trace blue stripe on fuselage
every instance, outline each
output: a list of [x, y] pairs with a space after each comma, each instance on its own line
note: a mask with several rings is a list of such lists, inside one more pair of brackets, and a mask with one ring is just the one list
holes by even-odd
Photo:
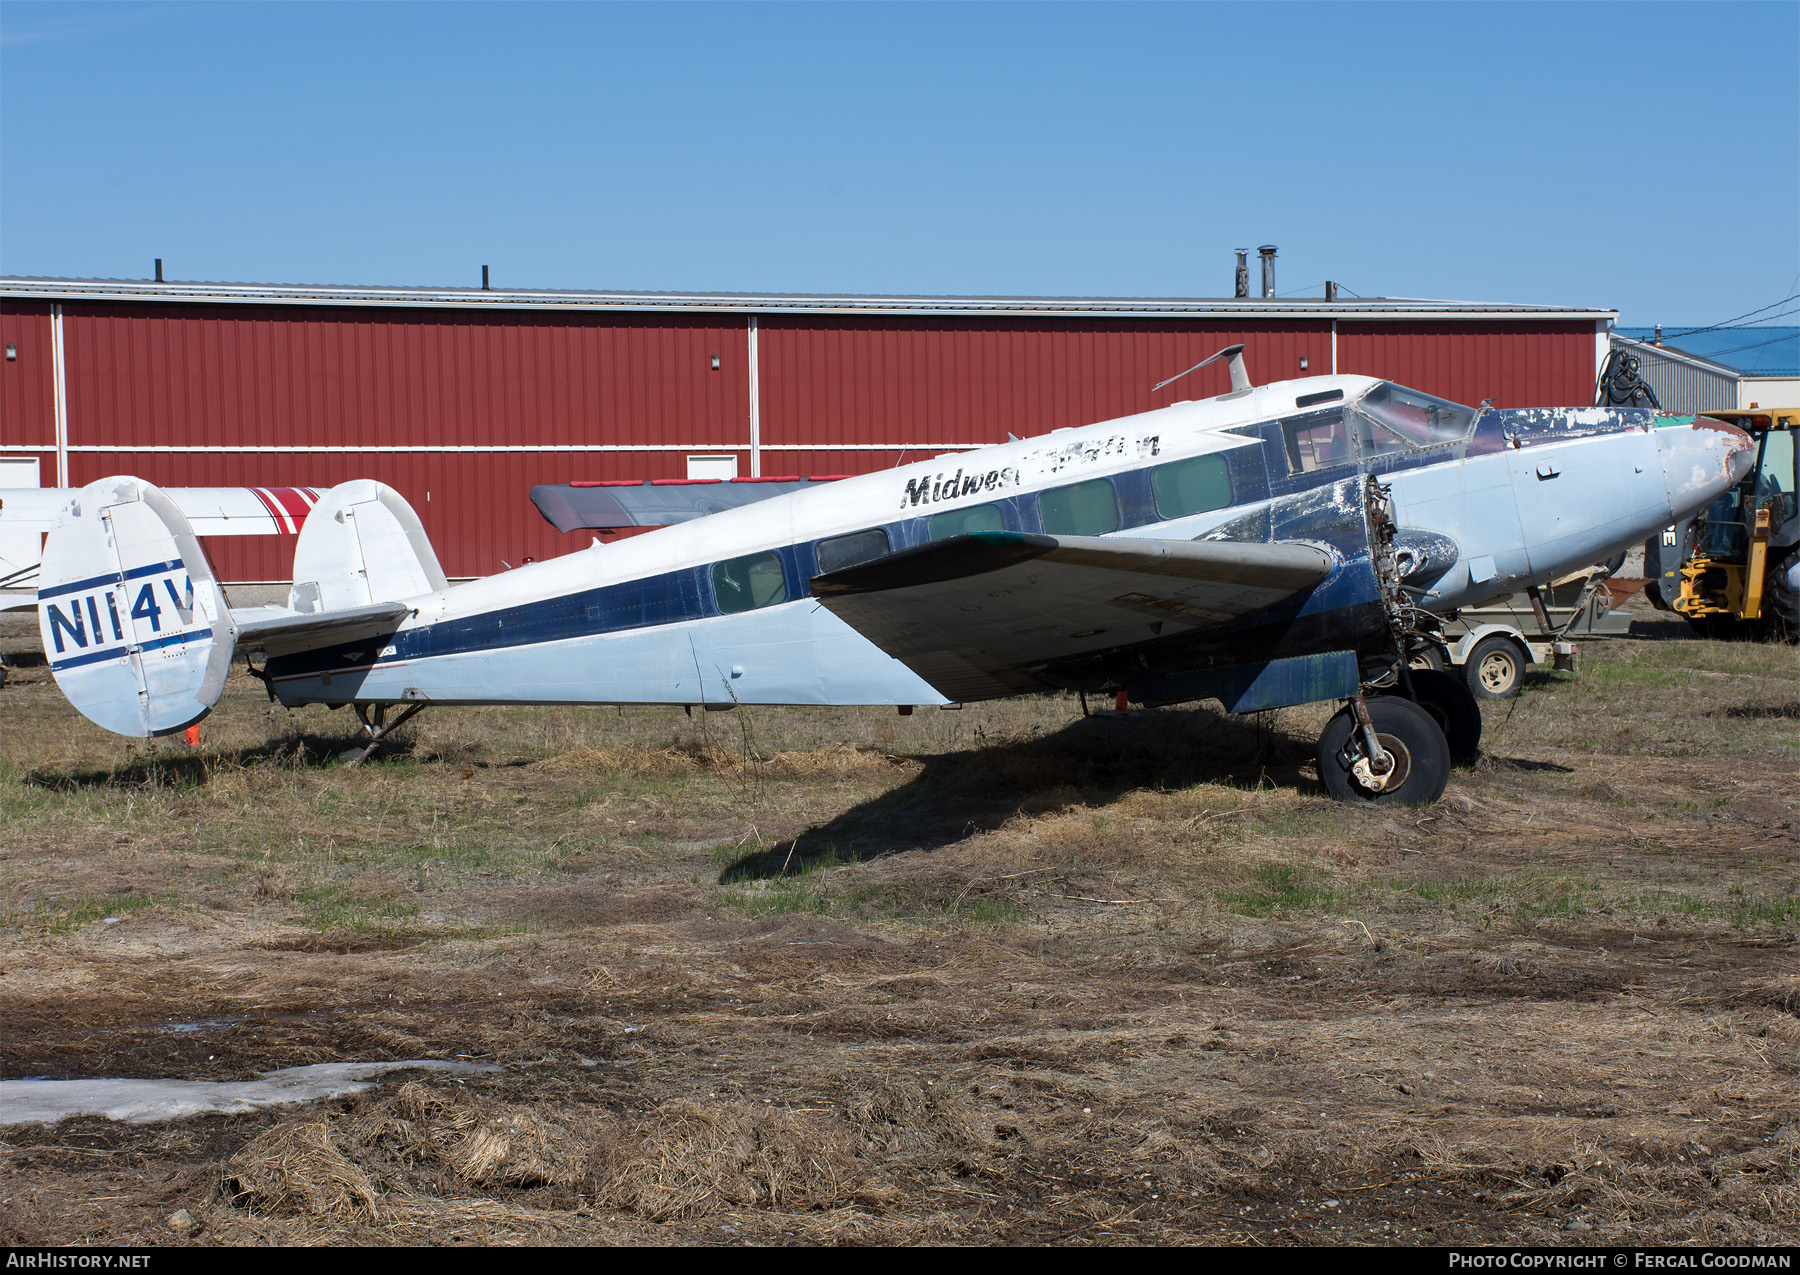
[[[391, 636], [270, 659], [267, 672], [280, 681], [484, 650], [495, 650], [673, 624], [720, 616], [710, 583], [714, 562], [395, 632]], [[1277, 458], [1279, 479], [1271, 483], [1265, 447], [1235, 447], [1221, 451], [1231, 475], [1233, 494], [1227, 509], [1264, 510], [1256, 533], [1232, 537], [1262, 540], [1304, 539], [1331, 542], [1349, 559], [1367, 553], [1359, 499], [1346, 499], [1338, 489], [1357, 478], [1353, 467], [1343, 479], [1321, 485], [1319, 474], [1286, 476], [1285, 458]], [[809, 579], [818, 572], [816, 542], [878, 526], [887, 533], [893, 551], [929, 542], [929, 514], [919, 514], [853, 529], [778, 548], [789, 600], [810, 597]], [[1111, 474], [1124, 532], [1169, 523], [1156, 509], [1151, 473], [1160, 465], [1186, 460], [1189, 456], [1158, 457], [1157, 464]], [[1039, 498], [1048, 488], [993, 500], [1006, 531], [1040, 532]], [[1330, 602], [1309, 597], [1298, 602], [1298, 613], [1343, 603], [1343, 588], [1329, 591]]]

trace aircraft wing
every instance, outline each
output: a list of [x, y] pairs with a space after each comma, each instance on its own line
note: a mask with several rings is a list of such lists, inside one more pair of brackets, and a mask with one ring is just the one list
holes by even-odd
[[[184, 488], [174, 487], [162, 489], [187, 519], [195, 536], [295, 534], [320, 495], [315, 489], [287, 487]], [[77, 489], [24, 488], [0, 490], [0, 530], [48, 532]]]
[[260, 650], [273, 657], [391, 634], [412, 609], [402, 603], [385, 603], [321, 613], [305, 613], [274, 606], [235, 609], [230, 613], [237, 628], [236, 647], [240, 650]]
[[843, 478], [839, 476], [714, 479], [676, 479], [582, 482], [537, 485], [530, 490], [530, 498], [547, 520], [563, 533], [584, 529], [612, 529], [669, 526]]
[[810, 585], [820, 603], [951, 700], [976, 700], [1042, 688], [1033, 671], [1061, 660], [1220, 625], [1272, 606], [1324, 580], [1336, 566], [1328, 551], [1309, 545], [1058, 536], [1005, 532], [981, 532], [936, 542], [814, 578]]

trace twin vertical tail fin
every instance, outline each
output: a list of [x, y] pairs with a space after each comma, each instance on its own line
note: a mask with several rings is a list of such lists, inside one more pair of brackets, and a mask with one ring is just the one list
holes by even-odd
[[115, 733], [143, 737], [173, 734], [205, 717], [222, 692], [236, 642], [236, 628], [220, 586], [187, 518], [159, 488], [129, 476], [99, 480], [73, 493], [46, 539], [38, 585], [38, 610], [43, 647], [59, 689], [87, 718]]
[[288, 608], [302, 614], [321, 614], [410, 598], [446, 589], [447, 580], [417, 514], [401, 495], [377, 481], [357, 480], [335, 486], [318, 500], [301, 528], [295, 552], [294, 577]]

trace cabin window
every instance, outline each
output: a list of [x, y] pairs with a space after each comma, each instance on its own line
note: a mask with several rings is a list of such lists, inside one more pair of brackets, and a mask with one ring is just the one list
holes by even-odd
[[1463, 441], [1472, 431], [1478, 414], [1471, 409], [1384, 381], [1366, 393], [1355, 407], [1359, 422], [1359, 441], [1365, 455], [1374, 456]]
[[1355, 457], [1342, 408], [1285, 419], [1282, 424], [1292, 473], [1305, 473], [1354, 463]]
[[1105, 534], [1119, 529], [1120, 517], [1116, 496], [1111, 482], [1103, 478], [1042, 492], [1039, 498], [1042, 529], [1045, 533], [1088, 536]]
[[1152, 471], [1152, 486], [1157, 512], [1162, 519], [1172, 519], [1225, 507], [1231, 504], [1233, 495], [1228, 463], [1222, 454], [1210, 454], [1162, 465]]
[[822, 574], [849, 568], [886, 555], [890, 548], [887, 533], [879, 528], [820, 541], [817, 547], [819, 570]]
[[787, 601], [787, 587], [779, 555], [771, 551], [747, 556], [716, 564], [712, 571], [714, 590], [720, 611], [725, 614], [734, 614]]
[[928, 521], [929, 538], [934, 541], [946, 539], [959, 535], [989, 531], [999, 531], [1004, 529], [1001, 511], [997, 505], [987, 504], [932, 516]]

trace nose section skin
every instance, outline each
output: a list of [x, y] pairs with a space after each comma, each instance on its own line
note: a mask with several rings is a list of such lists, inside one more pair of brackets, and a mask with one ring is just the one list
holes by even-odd
[[1485, 452], [1472, 447], [1463, 461], [1395, 477], [1403, 527], [1445, 534], [1457, 544], [1461, 560], [1430, 587], [1425, 604], [1434, 608], [1465, 606], [1597, 563], [1709, 503], [1744, 475], [1754, 458], [1751, 439], [1736, 427], [1704, 418], [1658, 416], [1646, 410], [1529, 409], [1490, 413], [1505, 447]]
[[1693, 418], [1658, 417], [1654, 432], [1663, 469], [1672, 522], [1691, 516], [1745, 477], [1755, 462], [1755, 442], [1745, 431], [1729, 423], [1701, 416]]

